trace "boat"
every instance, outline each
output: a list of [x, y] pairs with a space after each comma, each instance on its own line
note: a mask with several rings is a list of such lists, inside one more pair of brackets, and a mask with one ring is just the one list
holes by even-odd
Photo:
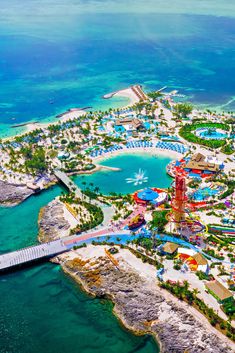
[[143, 224], [144, 224], [145, 220], [143, 215], [142, 214], [138, 214], [138, 215], [131, 219], [129, 223], [128, 222], [128, 227], [130, 230], [135, 229], [139, 227]]

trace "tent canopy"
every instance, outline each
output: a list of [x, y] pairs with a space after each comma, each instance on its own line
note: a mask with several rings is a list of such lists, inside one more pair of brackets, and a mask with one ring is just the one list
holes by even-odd
[[146, 201], [152, 201], [156, 199], [157, 197], [158, 199], [159, 194], [155, 191], [150, 188], [146, 188], [146, 189], [140, 191], [137, 195], [139, 199]]

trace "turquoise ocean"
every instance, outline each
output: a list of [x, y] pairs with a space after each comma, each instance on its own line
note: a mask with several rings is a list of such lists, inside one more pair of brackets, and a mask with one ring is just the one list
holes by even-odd
[[153, 90], [167, 85], [168, 90], [177, 89], [195, 104], [213, 107], [219, 109], [233, 110], [235, 106], [235, 4], [231, 1], [206, 0], [202, 2], [194, 0], [176, 0], [169, 8], [166, 1], [158, 0], [137, 1], [123, 0], [116, 2], [112, 0], [91, 1], [83, 0], [10, 0], [1, 0], [0, 17], [0, 136], [6, 136], [22, 130], [9, 129], [10, 125], [32, 121], [53, 121], [55, 116], [72, 107], [91, 107], [95, 109], [106, 109], [109, 105], [120, 106], [127, 103], [126, 99], [121, 98], [110, 101], [102, 99], [103, 94], [127, 87], [132, 84], [139, 83], [147, 90]]
[[[102, 0], [98, 1], [84, 0], [1, 0], [0, 13], [0, 137], [10, 136], [16, 132], [10, 125], [32, 121], [54, 121], [54, 116], [69, 108], [90, 106], [94, 109], [106, 109], [109, 105], [120, 106], [128, 102], [124, 99], [108, 101], [101, 98], [105, 93], [126, 87], [131, 84], [141, 83], [147, 91], [167, 85], [170, 89], [177, 89], [195, 104], [229, 110], [234, 109], [235, 85], [234, 71], [235, 65], [235, 6], [231, 0], [212, 0], [196, 1], [176, 0], [172, 6], [164, 0], [126, 1]], [[90, 298], [76, 285], [62, 273], [58, 265], [44, 264], [36, 267], [0, 277], [1, 304], [0, 309], [0, 353], [76, 353], [131, 352], [146, 353], [158, 352], [158, 347], [150, 336], [136, 337], [122, 328], [112, 313], [111, 303]], [[37, 219], [39, 210], [63, 190], [57, 186], [12, 208], [0, 208], [0, 253], [35, 244], [37, 235]], [[145, 163], [140, 157], [127, 168], [123, 159], [117, 161], [124, 170], [120, 175], [113, 173], [124, 193], [128, 191], [124, 179], [133, 175], [141, 167], [147, 171], [150, 186], [155, 180], [155, 170], [150, 161]], [[113, 191], [104, 188], [107, 172], [88, 177], [86, 181], [96, 183], [106, 192]], [[168, 161], [161, 160], [161, 168]], [[111, 166], [114, 161], [107, 161]], [[165, 179], [166, 185], [171, 180]]]

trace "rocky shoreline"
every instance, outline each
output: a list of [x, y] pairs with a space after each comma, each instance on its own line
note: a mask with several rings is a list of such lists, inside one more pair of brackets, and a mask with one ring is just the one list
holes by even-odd
[[[67, 254], [60, 256], [59, 260], [65, 273], [73, 277], [77, 282], [81, 284], [83, 289], [90, 294], [97, 297], [111, 299], [114, 305], [114, 312], [121, 321], [125, 327], [137, 334], [152, 334], [160, 344], [161, 349], [161, 353], [230, 353], [234, 352], [235, 345], [223, 335], [211, 326], [204, 317], [193, 308], [183, 302], [181, 302], [169, 293], [159, 287], [155, 281], [145, 276], [141, 276], [125, 259], [126, 255], [130, 258], [134, 256], [127, 250], [121, 249], [120, 252], [128, 252], [124, 257], [118, 256], [119, 265], [118, 268], [113, 265], [108, 258], [103, 255], [97, 257], [85, 257], [83, 252], [92, 253], [94, 246], [89, 245], [89, 249], [79, 249], [71, 255]], [[100, 246], [95, 246], [100, 250], [94, 250], [104, 254], [104, 249]], [[134, 261], [142, 261], [135, 258]]]
[[34, 191], [30, 189], [25, 185], [21, 184], [11, 184], [7, 182], [3, 181], [0, 180], [0, 204], [3, 206], [9, 207], [18, 205], [20, 203], [25, 200], [33, 194], [34, 194]]
[[61, 238], [63, 236], [68, 236], [71, 228], [69, 222], [65, 219], [64, 214], [63, 204], [57, 199], [51, 201], [46, 207], [41, 208], [38, 219], [38, 228], [39, 226], [38, 240], [41, 242], [47, 242]]

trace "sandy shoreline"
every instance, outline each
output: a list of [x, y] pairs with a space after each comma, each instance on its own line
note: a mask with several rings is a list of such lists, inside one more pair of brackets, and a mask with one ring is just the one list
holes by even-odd
[[[55, 116], [56, 120], [57, 121], [45, 122], [29, 122], [21, 123], [23, 124], [21, 125], [25, 127], [25, 131], [19, 133], [12, 136], [2, 138], [3, 141], [8, 140], [13, 140], [16, 136], [20, 136], [35, 130], [38, 129], [42, 129], [46, 128], [50, 125], [55, 125], [62, 122], [66, 122], [66, 121], [75, 119], [86, 114], [86, 110], [81, 109], [77, 108], [73, 110], [73, 108], [69, 110]], [[131, 88], [131, 87], [122, 90], [116, 91], [107, 95], [109, 99], [116, 96], [117, 97], [121, 97], [128, 98], [129, 102], [127, 106], [120, 107], [120, 109], [123, 109], [138, 102], [140, 100], [139, 99], [135, 94]]]
[[170, 150], [164, 150], [159, 148], [151, 147], [137, 147], [135, 148], [131, 148], [129, 149], [125, 148], [121, 150], [116, 151], [104, 154], [100, 156], [93, 158], [93, 162], [97, 163], [102, 161], [102, 162], [112, 157], [115, 157], [122, 154], [130, 155], [139, 154], [149, 154], [156, 157], [161, 156], [169, 157], [170, 158], [175, 159], [179, 159], [182, 155], [183, 154]]

